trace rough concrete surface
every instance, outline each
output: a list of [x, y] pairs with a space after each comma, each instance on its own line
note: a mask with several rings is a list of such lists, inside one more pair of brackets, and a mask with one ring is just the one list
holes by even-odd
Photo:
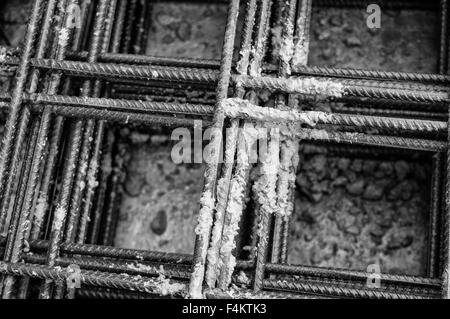
[[126, 179], [123, 186], [123, 199], [120, 209], [120, 218], [115, 243], [119, 247], [183, 253], [193, 253], [195, 235], [193, 231], [196, 225], [199, 207], [198, 203], [203, 185], [203, 166], [199, 164], [174, 164], [171, 158], [172, 143], [167, 140], [167, 136], [153, 136], [145, 135], [134, 132], [130, 134], [129, 150], [126, 167]]
[[298, 264], [364, 270], [371, 264], [379, 264], [382, 272], [399, 274], [424, 275], [426, 262], [427, 224], [428, 220], [430, 181], [429, 165], [422, 161], [388, 160], [364, 160], [356, 158], [330, 156], [315, 154], [302, 155], [300, 161], [300, 169], [297, 176], [297, 194], [289, 241], [289, 262]]

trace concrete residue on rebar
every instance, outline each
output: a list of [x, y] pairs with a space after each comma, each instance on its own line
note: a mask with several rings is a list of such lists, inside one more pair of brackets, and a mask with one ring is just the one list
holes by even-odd
[[299, 66], [302, 66], [307, 65], [308, 59], [308, 53], [309, 49], [307, 40], [308, 39], [303, 36], [302, 36], [297, 39], [297, 40], [295, 44], [295, 48], [293, 57], [292, 61], [292, 65], [294, 69]]
[[199, 212], [198, 223], [195, 229], [195, 233], [198, 235], [203, 235], [209, 232], [211, 226], [213, 221], [212, 214], [214, 207], [214, 199], [210, 191], [206, 191], [202, 196], [200, 200], [201, 208]]
[[229, 98], [224, 101], [222, 105], [226, 116], [233, 118], [251, 119], [256, 121], [267, 122], [298, 122], [301, 124], [306, 124], [313, 127], [320, 122], [329, 122], [331, 115], [321, 112], [314, 111], [302, 112], [295, 110], [279, 110], [274, 108], [262, 107], [255, 105], [246, 100], [235, 98]]
[[[209, 237], [209, 233], [213, 222], [212, 216], [215, 203], [214, 196], [213, 198], [212, 194], [209, 190], [204, 192], [200, 200], [201, 209], [199, 210], [198, 222], [194, 232], [199, 236], [202, 236], [204, 241], [202, 249], [203, 253], [201, 257], [202, 261], [206, 259], [207, 252], [207, 248], [209, 243], [205, 239]], [[191, 281], [189, 290], [190, 292], [191, 298], [198, 299], [203, 297], [202, 292], [202, 283], [204, 276], [204, 266], [203, 262], [199, 262], [195, 264], [192, 272]]]
[[296, 24], [299, 27], [297, 31], [297, 38], [295, 42], [295, 47], [293, 56], [292, 60], [292, 64], [293, 68], [300, 66], [306, 66], [308, 61], [309, 41], [309, 31], [310, 31], [308, 18], [311, 14], [311, 1], [306, 1], [302, 1], [299, 8], [299, 12]]
[[331, 97], [338, 98], [342, 97], [345, 93], [343, 84], [333, 81], [323, 79], [309, 78], [288, 78], [287, 81], [288, 89], [290, 92], [310, 95], [327, 98]]
[[185, 284], [177, 283], [170, 283], [170, 280], [164, 276], [165, 275], [161, 273], [158, 278], [156, 282], [156, 284], [157, 292], [162, 296], [172, 296], [178, 293], [180, 293], [186, 290], [186, 286]]
[[280, 138], [279, 129], [273, 127], [270, 131], [270, 139], [266, 156], [263, 158], [260, 157], [260, 175], [253, 186], [253, 192], [256, 194], [257, 200], [261, 208], [262, 213], [271, 214], [276, 211], [276, 186], [279, 167], [279, 150]]
[[70, 31], [69, 28], [66, 28], [64, 27], [60, 29], [59, 34], [58, 41], [58, 45], [61, 47], [65, 47], [67, 44], [69, 40]]
[[98, 168], [98, 160], [97, 162], [96, 158], [93, 158], [90, 163], [90, 168], [89, 173], [87, 177], [88, 183], [88, 191], [92, 191], [93, 190], [98, 186], [98, 182], [96, 177]]
[[53, 227], [52, 231], [59, 230], [61, 230], [63, 227], [64, 222], [66, 213], [66, 210], [62, 207], [60, 206], [55, 210], [53, 223]]
[[40, 195], [37, 201], [35, 210], [34, 215], [34, 222], [36, 227], [40, 227], [38, 226], [41, 225], [44, 219], [45, 214], [47, 207], [47, 197]]
[[251, 283], [251, 281], [248, 277], [245, 272], [241, 270], [238, 275], [237, 278], [237, 282], [246, 285], [250, 283]]
[[204, 274], [204, 267], [202, 263], [197, 263], [193, 268], [191, 277], [190, 288], [189, 286], [190, 297], [193, 299], [201, 299], [203, 298], [202, 287], [202, 282]]
[[285, 28], [284, 30], [286, 35], [282, 38], [281, 45], [279, 53], [280, 61], [283, 63], [287, 70], [288, 74], [290, 74], [290, 62], [294, 52], [294, 46], [293, 35], [292, 37], [294, 26], [293, 28], [292, 22], [288, 19], [285, 23]]
[[[82, 163], [80, 165], [80, 174], [81, 176], [85, 176], [87, 173], [88, 166], [87, 161], [82, 161]], [[80, 181], [79, 185], [80, 191], [83, 191], [86, 186], [86, 183], [84, 181]]]
[[327, 131], [325, 130], [319, 130], [315, 129], [307, 132], [303, 131], [300, 131], [297, 135], [298, 138], [303, 139], [305, 138], [313, 140], [327, 140], [329, 139], [329, 135]]
[[249, 60], [250, 50], [246, 49], [240, 51], [240, 58], [239, 60], [236, 68], [238, 72], [242, 74], [246, 72], [246, 61], [248, 61]]
[[[208, 263], [206, 274], [206, 281], [209, 287], [213, 288], [219, 273], [218, 260], [223, 228], [224, 218], [229, 188], [226, 177], [221, 177], [217, 183], [216, 196], [217, 200], [214, 224], [209, 248], [207, 257]], [[234, 123], [231, 127], [227, 129], [225, 151], [225, 165], [233, 165], [235, 154], [235, 150], [234, 148], [236, 144], [238, 130], [237, 123]]]
[[157, 268], [153, 266], [147, 265], [140, 263], [136, 264], [134, 263], [130, 263], [132, 264], [127, 264], [127, 268], [128, 268], [131, 270], [145, 272], [154, 272], [159, 270]]
[[237, 85], [242, 85], [251, 88], [268, 89], [273, 91], [278, 90], [287, 93], [307, 95], [313, 97], [317, 100], [325, 100], [331, 98], [341, 98], [345, 93], [345, 88], [343, 84], [337, 81], [333, 81], [325, 79], [320, 79], [312, 77], [304, 77], [300, 78], [296, 77], [282, 78], [278, 78], [270, 76], [256, 77], [250, 77], [237, 75], [233, 78]]
[[231, 279], [236, 263], [236, 258], [231, 253], [235, 249], [236, 245], [235, 239], [238, 233], [240, 220], [245, 204], [245, 196], [247, 187], [247, 183], [250, 166], [249, 155], [253, 146], [257, 139], [258, 133], [253, 124], [248, 122], [244, 124], [239, 136], [237, 148], [237, 161], [235, 173], [230, 183], [230, 187], [226, 212], [227, 219], [228, 223], [224, 227], [222, 238], [222, 243], [220, 247], [220, 264], [222, 271], [221, 276], [223, 279], [223, 286], [227, 286], [231, 283]]
[[[205, 281], [211, 289], [215, 284], [215, 280], [218, 276], [219, 271], [218, 262], [218, 253], [223, 227], [223, 217], [222, 210], [216, 209], [214, 225], [211, 237], [210, 244], [207, 255], [207, 260], [208, 268], [206, 272], [206, 276]], [[217, 181], [217, 203], [227, 199], [226, 198], [225, 185], [226, 181], [223, 177]]]
[[296, 139], [289, 136], [282, 136], [282, 142], [283, 146], [280, 151], [280, 165], [277, 186], [278, 195], [277, 210], [277, 214], [281, 216], [291, 216], [293, 209], [293, 202], [291, 196], [290, 196], [293, 189], [295, 187], [296, 173], [299, 161], [299, 141]]
[[306, 65], [308, 61], [308, 49], [305, 44], [304, 42], [298, 41], [295, 48], [295, 52], [296, 54], [294, 55], [292, 63], [294, 68], [302, 65]]

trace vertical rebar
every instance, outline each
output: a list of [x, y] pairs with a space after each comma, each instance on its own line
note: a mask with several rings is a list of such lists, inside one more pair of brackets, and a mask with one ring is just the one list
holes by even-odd
[[[60, 246], [62, 237], [62, 233], [69, 207], [70, 196], [74, 181], [76, 164], [80, 154], [80, 149], [83, 131], [89, 131], [93, 125], [93, 120], [88, 120], [86, 124], [83, 120], [77, 120], [73, 125], [70, 136], [63, 174], [61, 191], [53, 218], [52, 229], [50, 236], [50, 242], [46, 260], [46, 264], [54, 267], [55, 261], [59, 254]], [[105, 21], [107, 13], [108, 1], [104, 0], [100, 0], [98, 4], [97, 13], [95, 17], [94, 30], [90, 45], [88, 57], [88, 62], [95, 63], [102, 47], [102, 39]], [[40, 298], [49, 299], [52, 287], [52, 282], [46, 280], [41, 287]], [[87, 98], [92, 92], [92, 81], [86, 80], [83, 85], [82, 96]], [[83, 162], [79, 162], [78, 167], [83, 166]]]
[[[117, 206], [120, 199], [120, 184], [123, 178], [123, 174], [122, 170], [123, 160], [118, 151], [113, 160], [113, 168], [111, 173], [110, 186], [110, 191], [108, 195], [108, 199], [105, 204], [104, 213], [104, 224], [103, 235], [100, 241], [101, 244], [106, 245], [112, 245], [114, 240], [115, 226], [117, 224], [118, 216], [118, 211]], [[118, 12], [112, 37], [112, 43], [111, 52], [116, 53], [120, 51], [120, 45], [124, 33], [126, 12], [127, 8], [128, 0], [120, 0], [117, 9]], [[117, 132], [114, 129], [114, 135], [116, 139]], [[107, 93], [111, 95], [111, 91]], [[107, 187], [106, 183], [104, 187]]]
[[[297, 10], [296, 1], [292, 0], [284, 3], [283, 20], [283, 25], [281, 45], [279, 55], [279, 75], [284, 77], [290, 74], [291, 70], [291, 62], [294, 51], [294, 23]], [[267, 260], [268, 250], [269, 233], [271, 229], [272, 221], [277, 209], [274, 207], [262, 207], [260, 215], [259, 242], [257, 248], [257, 257], [253, 289], [256, 291], [262, 290], [263, 281], [265, 274], [265, 264]], [[275, 218], [273, 246], [272, 244], [273, 255], [277, 256], [276, 260], [278, 261], [281, 236], [281, 224], [284, 218], [277, 214]], [[270, 133], [270, 139], [276, 139], [268, 143], [273, 146], [268, 149], [267, 157], [277, 157], [279, 162], [280, 150], [280, 142], [278, 133]], [[286, 101], [284, 95], [278, 95], [277, 102], [277, 107], [284, 107]], [[276, 188], [277, 185], [273, 185], [274, 191], [278, 195]], [[276, 197], [274, 201], [278, 202]], [[260, 178], [266, 178], [264, 176]]]
[[[21, 210], [21, 203], [24, 199], [19, 191], [14, 204], [16, 213], [14, 217], [18, 220], [12, 220], [10, 230], [10, 234], [7, 246], [7, 254], [5, 254], [5, 258], [12, 262], [18, 262], [23, 245], [24, 237], [27, 230], [27, 223], [29, 220], [29, 211], [25, 211]], [[55, 9], [56, 1], [50, 0], [48, 3], [46, 12], [42, 26], [36, 52], [36, 57], [43, 57], [46, 50], [51, 23], [51, 18]], [[25, 135], [19, 132], [11, 161], [12, 166], [16, 166], [20, 156], [21, 149]], [[34, 16], [36, 14], [40, 15], [44, 4], [37, 0], [33, 9], [33, 14], [30, 23], [34, 31], [33, 39], [36, 35], [36, 30], [39, 18]], [[8, 276], [5, 280], [3, 290], [3, 298], [10, 298], [12, 290], [12, 286], [15, 281], [13, 276]], [[25, 130], [28, 125], [30, 117], [30, 111], [26, 106], [23, 110], [19, 127], [20, 130]], [[30, 81], [29, 92], [33, 93], [37, 90], [39, 74], [37, 70], [34, 70]], [[1, 207], [2, 211], [7, 211], [10, 198], [10, 194], [5, 194], [6, 195], [1, 202]], [[11, 100], [13, 104], [16, 102], [18, 107], [21, 102], [26, 76], [24, 77], [22, 87], [22, 91], [16, 101]], [[30, 171], [31, 161], [26, 161], [24, 167], [26, 174]], [[13, 179], [8, 179], [6, 189], [10, 189], [13, 183]], [[0, 167], [1, 175], [6, 167]], [[28, 54], [28, 61], [31, 54], [31, 47]], [[0, 189], [0, 198], [4, 193]], [[34, 195], [34, 193], [30, 194], [26, 193], [29, 197]], [[18, 83], [22, 82], [18, 79]], [[12, 104], [11, 108], [15, 108]], [[10, 143], [14, 143], [13, 139]]]
[[[206, 271], [206, 282], [209, 288], [214, 288], [219, 274], [219, 266], [221, 258], [219, 256], [225, 220], [226, 220], [226, 212], [231, 176], [234, 164], [238, 134], [239, 120], [235, 119], [231, 121], [230, 127], [226, 129], [225, 144], [225, 150], [224, 163], [222, 167], [222, 173], [221, 177], [218, 181], [216, 194], [217, 202], [215, 209], [211, 238], [207, 258], [208, 261]], [[257, 5], [255, 0], [250, 0], [246, 5], [244, 25], [240, 53], [240, 59], [237, 66], [237, 73], [246, 75], [248, 67], [251, 48], [251, 43]], [[245, 90], [241, 87], [236, 89], [236, 96], [240, 98], [244, 96]]]
[[213, 208], [215, 201], [215, 194], [217, 178], [217, 174], [219, 169], [219, 158], [222, 145], [222, 134], [225, 116], [221, 107], [222, 101], [227, 98], [229, 84], [230, 80], [233, 51], [237, 23], [239, 11], [239, 0], [231, 0], [229, 4], [228, 14], [222, 53], [220, 74], [216, 92], [217, 99], [216, 106], [212, 128], [210, 147], [211, 152], [209, 155], [208, 164], [205, 171], [205, 181], [199, 215], [199, 222], [195, 245], [194, 254], [193, 269], [190, 282], [189, 293], [192, 298], [201, 298], [202, 294], [202, 285], [204, 277], [206, 257], [210, 236], [213, 214]]
[[8, 117], [5, 125], [1, 149], [0, 152], [0, 203], [2, 203], [5, 195], [6, 181], [7, 175], [10, 171], [11, 158], [11, 152], [14, 146], [14, 140], [16, 136], [17, 125], [20, 115], [24, 90], [29, 75], [30, 61], [32, 56], [39, 25], [42, 14], [43, 6], [46, 1], [42, 0], [36, 0], [34, 3], [30, 20], [28, 24], [25, 39], [22, 56], [16, 74], [9, 110]]
[[[288, 253], [287, 255], [290, 220], [293, 212], [295, 199], [295, 179], [298, 166], [299, 141], [288, 137], [285, 137], [280, 150], [280, 167], [286, 174], [279, 174], [278, 189], [277, 188], [278, 198], [278, 205], [280, 216], [276, 216], [276, 225], [279, 224], [278, 231], [274, 231], [274, 239], [278, 237], [279, 243], [279, 252], [275, 241], [273, 244], [274, 247], [273, 262], [277, 260], [283, 263], [287, 263]], [[295, 39], [291, 62], [293, 69], [300, 66], [306, 66], [308, 61], [312, 4], [312, 0], [303, 0], [299, 3], [295, 29]], [[290, 70], [286, 70], [280, 69], [280, 77], [290, 76]], [[292, 98], [293, 101], [297, 101], [294, 96], [289, 96], [288, 99]], [[295, 105], [289, 105], [289, 107], [296, 107]], [[284, 106], [283, 101], [280, 107]], [[287, 150], [291, 148], [292, 152]], [[292, 102], [287, 103], [292, 104]]]
[[[246, 140], [249, 138], [244, 131], [237, 131], [239, 147], [237, 150], [237, 161], [234, 174], [228, 187], [233, 187], [235, 192], [238, 190], [242, 191], [239, 198], [228, 198], [227, 207], [232, 207], [240, 204], [241, 212], [231, 212], [227, 209], [227, 215], [225, 221], [220, 248], [220, 271], [218, 287], [221, 289], [227, 289], [230, 284], [236, 258], [233, 254], [233, 250], [236, 246], [234, 228], [238, 227], [245, 204], [244, 196], [250, 192], [249, 177], [251, 166], [251, 141]], [[243, 47], [243, 50], [249, 50], [248, 54], [241, 54], [242, 58], [238, 66], [238, 72], [241, 74], [248, 74], [251, 76], [259, 76], [261, 73], [263, 58], [265, 54], [267, 46], [267, 38], [271, 9], [271, 1], [263, 0], [258, 7], [258, 12], [255, 22], [254, 13], [249, 17], [251, 25], [255, 25], [255, 31], [247, 30], [250, 38], [254, 34], [254, 44], [248, 43], [248, 47]], [[251, 103], [257, 103], [257, 93], [253, 91], [249, 91], [247, 97]], [[238, 98], [242, 98], [246, 91], [239, 85], [237, 85], [235, 94]], [[250, 123], [244, 123], [242, 130], [255, 131], [255, 126]], [[252, 57], [251, 64], [249, 53]], [[232, 146], [236, 148], [236, 142]], [[228, 147], [228, 141], [225, 146]], [[228, 133], [226, 137], [228, 140]]]
[[449, 44], [448, 36], [449, 32], [448, 27], [448, 0], [440, 0], [440, 38], [439, 63], [438, 70], [440, 74], [446, 74], [448, 66]]
[[437, 153], [432, 156], [432, 170], [431, 193], [430, 215], [428, 239], [428, 251], [427, 274], [430, 278], [434, 278], [437, 276], [439, 263], [439, 229], [438, 225], [441, 213], [441, 205], [440, 201], [442, 193], [442, 153]]

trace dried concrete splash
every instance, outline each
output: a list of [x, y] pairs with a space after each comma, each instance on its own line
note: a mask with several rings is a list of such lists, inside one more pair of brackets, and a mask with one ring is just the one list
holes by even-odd
[[253, 88], [277, 90], [292, 94], [302, 94], [314, 97], [317, 100], [326, 100], [330, 98], [341, 98], [345, 93], [345, 86], [337, 80], [332, 80], [309, 77], [304, 77], [300, 78], [296, 77], [282, 78], [277, 78], [272, 76], [254, 77], [250, 77], [237, 75], [233, 77], [234, 80], [237, 84]]
[[70, 34], [70, 29], [64, 27], [60, 29], [59, 34], [58, 40], [58, 44], [60, 47], [64, 47], [68, 45]]
[[279, 166], [279, 151], [280, 135], [278, 129], [270, 129], [270, 139], [268, 147], [267, 156], [261, 159], [259, 164], [260, 168], [260, 175], [253, 186], [253, 191], [263, 214], [273, 214], [276, 210], [276, 185]]
[[314, 111], [300, 112], [296, 110], [282, 110], [266, 107], [261, 107], [253, 104], [246, 100], [235, 98], [225, 99], [222, 106], [227, 117], [249, 119], [262, 122], [298, 122], [313, 127], [320, 122], [329, 122], [331, 115], [327, 114], [328, 113]]
[[156, 281], [156, 289], [158, 294], [162, 296], [172, 296], [179, 293], [186, 291], [187, 285], [179, 283], [171, 283], [169, 278], [166, 278], [164, 274], [162, 273], [161, 273]]
[[289, 78], [284, 80], [286, 89], [289, 93], [296, 93], [316, 96], [318, 97], [328, 98], [332, 97], [339, 98], [344, 95], [344, 85], [336, 81], [332, 81], [323, 79], [309, 78]]
[[[207, 284], [210, 288], [214, 287], [216, 279], [219, 275], [218, 258], [218, 253], [220, 245], [222, 235], [223, 225], [223, 214], [224, 210], [220, 209], [216, 209], [214, 226], [211, 235], [210, 246], [208, 250], [207, 257], [207, 270], [205, 275], [205, 279]], [[225, 184], [226, 184], [226, 178], [222, 178], [218, 180], [217, 187], [217, 196], [218, 202], [226, 202], [227, 192]]]
[[298, 31], [297, 38], [295, 42], [295, 46], [294, 53], [292, 59], [292, 67], [307, 65], [308, 61], [309, 44], [310, 30], [310, 26], [309, 17], [311, 16], [312, 0], [307, 0], [301, 2], [299, 9], [298, 19], [297, 17], [296, 25], [299, 26]]
[[[209, 190], [203, 193], [203, 194], [200, 200], [201, 207], [198, 218], [198, 223], [195, 229], [195, 233], [199, 236], [201, 236], [205, 239], [209, 237], [209, 233], [213, 222], [212, 213], [214, 208], [215, 202], [214, 198]], [[204, 240], [204, 246], [201, 250], [203, 253], [199, 262], [195, 264], [192, 272], [190, 285], [189, 289], [191, 298], [198, 299], [203, 298], [202, 289], [201, 289], [204, 276], [204, 265], [202, 261], [206, 260], [207, 248], [209, 241]]]
[[293, 209], [292, 193], [295, 188], [296, 174], [299, 162], [299, 140], [289, 137], [282, 137], [282, 146], [280, 152], [280, 165], [277, 186], [278, 195], [277, 210], [277, 214], [281, 216], [291, 216]]
[[202, 284], [204, 273], [204, 266], [203, 264], [199, 262], [193, 267], [190, 284], [189, 288], [189, 292], [190, 298], [195, 299], [202, 299], [204, 298], [202, 290]]
[[200, 200], [201, 207], [198, 218], [198, 224], [195, 229], [195, 233], [198, 235], [203, 235], [209, 232], [212, 224], [213, 220], [211, 212], [213, 211], [215, 202], [213, 197], [210, 191], [206, 191], [202, 196]]
[[59, 206], [55, 211], [54, 215], [52, 231], [58, 230], [62, 230], [66, 215], [66, 211], [63, 207]]
[[308, 59], [308, 49], [307, 45], [304, 40], [299, 40], [296, 44], [295, 49], [295, 53], [296, 53], [293, 58], [292, 63], [294, 68], [303, 65], [307, 65]]
[[281, 46], [280, 49], [279, 54], [280, 60], [289, 75], [291, 72], [291, 62], [290, 64], [294, 51], [294, 38], [293, 40], [294, 27], [291, 21], [288, 19], [285, 23], [285, 27], [284, 31], [286, 35], [282, 38]]
[[38, 228], [43, 222], [47, 208], [47, 199], [46, 197], [41, 195], [38, 199], [37, 202], [34, 214], [34, 227]]
[[93, 192], [94, 190], [98, 185], [97, 177], [98, 165], [98, 160], [95, 158], [93, 158], [90, 163], [90, 168], [89, 173], [87, 177], [88, 183], [88, 190], [89, 192]]
[[232, 252], [236, 246], [236, 236], [238, 235], [239, 225], [241, 219], [242, 213], [245, 208], [245, 200], [247, 188], [247, 184], [250, 167], [249, 155], [258, 135], [258, 132], [252, 123], [245, 123], [241, 132], [237, 147], [237, 164], [235, 169], [235, 173], [231, 181], [227, 207], [226, 212], [227, 222], [224, 228], [220, 250], [221, 282], [221, 288], [226, 288], [231, 283], [231, 279], [236, 263], [236, 259]]
[[317, 140], [322, 141], [320, 140], [325, 140], [325, 141], [329, 139], [329, 133], [325, 130], [313, 129], [315, 130], [305, 131], [300, 131], [297, 133], [297, 137], [301, 139], [305, 139], [306, 138], [312, 140]]
[[[80, 176], [85, 176], [87, 174], [88, 164], [86, 161], [83, 161], [80, 167]], [[83, 191], [86, 186], [86, 183], [83, 181], [81, 181], [78, 186], [80, 189], [80, 191]]]

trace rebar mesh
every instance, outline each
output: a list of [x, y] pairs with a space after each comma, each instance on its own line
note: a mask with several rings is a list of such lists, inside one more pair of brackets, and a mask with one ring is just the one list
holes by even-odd
[[[448, 297], [449, 237], [448, 197], [450, 170], [444, 159], [448, 159], [448, 48], [448, 1], [380, 1], [388, 9], [411, 8], [423, 10], [439, 10], [441, 19], [439, 74], [429, 74], [315, 67], [307, 65], [312, 6], [364, 7], [373, 1], [249, 0], [243, 4], [238, 0], [227, 1], [228, 11], [221, 61], [146, 56], [142, 50], [147, 40], [147, 1], [143, 0], [35, 0], [22, 49], [9, 48], [0, 64], [0, 72], [13, 75], [14, 85], [8, 94], [0, 95], [0, 107], [8, 112], [1, 150], [0, 183], [0, 274], [0, 289], [3, 298], [22, 298], [33, 296], [44, 298], [146, 298], [168, 295], [175, 297], [210, 298], [225, 297], [304, 298], [311, 297], [414, 298]], [[352, 147], [414, 150], [431, 153], [433, 166], [427, 270], [427, 277], [382, 274], [383, 288], [368, 288], [366, 272], [287, 264], [288, 231], [295, 184], [290, 179], [298, 164], [289, 149], [298, 150], [298, 143], [307, 141]], [[118, 158], [109, 172], [98, 172], [106, 156], [116, 151], [117, 129], [111, 123], [194, 127], [194, 120], [202, 120], [213, 128], [211, 162], [207, 165], [193, 255], [124, 249], [112, 247], [118, 216], [119, 186], [122, 181], [123, 164]], [[231, 194], [249, 186], [249, 164], [235, 159], [249, 157], [239, 144], [246, 138], [240, 128], [263, 127], [271, 121], [290, 128], [278, 146], [269, 143], [269, 155], [280, 154], [280, 169], [287, 174], [282, 180], [265, 173], [259, 179], [261, 203], [253, 222], [250, 259], [242, 260], [236, 249], [236, 238], [249, 230], [238, 228], [241, 217], [229, 205], [243, 205], [243, 197], [233, 198]], [[337, 108], [331, 113], [292, 110], [293, 96], [305, 101], [355, 101], [357, 106]], [[282, 30], [281, 54], [274, 53], [267, 40], [272, 19]], [[258, 93], [262, 90], [273, 92], [274, 108], [258, 107]], [[81, 28], [66, 28], [71, 17], [69, 8], [75, 5], [80, 8]], [[80, 266], [81, 289], [71, 289], [66, 283], [73, 278], [72, 265]], [[239, 55], [235, 51], [238, 16], [244, 20]], [[274, 194], [287, 199], [280, 210], [270, 203]], [[191, 97], [189, 90], [212, 93], [206, 97]], [[223, 148], [225, 162], [214, 160]], [[221, 135], [226, 128], [231, 134]]]

